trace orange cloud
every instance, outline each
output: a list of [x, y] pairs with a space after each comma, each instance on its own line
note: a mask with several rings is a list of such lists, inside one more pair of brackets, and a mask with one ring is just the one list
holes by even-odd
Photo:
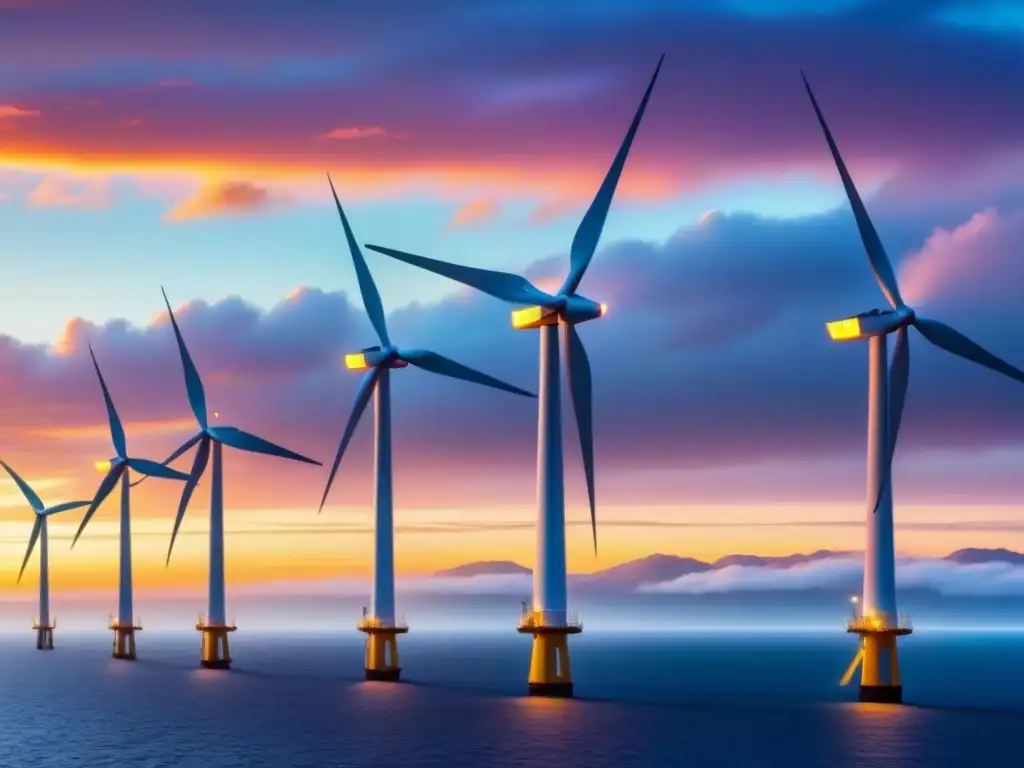
[[346, 127], [338, 127], [324, 134], [324, 138], [339, 140], [351, 140], [385, 136], [392, 135], [385, 129], [378, 126], [350, 126]]
[[109, 207], [112, 201], [112, 196], [106, 179], [101, 177], [79, 180], [51, 176], [47, 177], [29, 193], [25, 203], [30, 207], [66, 207], [93, 210]]
[[38, 110], [21, 108], [10, 104], [0, 104], [0, 119], [32, 117], [38, 117], [42, 113]]
[[492, 200], [475, 200], [467, 203], [456, 211], [449, 223], [450, 228], [461, 228], [491, 220], [496, 212], [497, 206]]
[[164, 218], [168, 221], [181, 221], [204, 218], [226, 214], [249, 214], [264, 210], [281, 202], [281, 199], [273, 197], [267, 189], [246, 181], [233, 181], [205, 186], [192, 196], [175, 206]]
[[577, 207], [573, 201], [561, 199], [563, 200], [550, 200], [540, 204], [527, 216], [524, 223], [533, 226], [542, 226], [553, 222], [565, 216]]

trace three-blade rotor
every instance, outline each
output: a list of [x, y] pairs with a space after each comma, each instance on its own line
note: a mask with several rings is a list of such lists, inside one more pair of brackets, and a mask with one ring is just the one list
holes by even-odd
[[936, 347], [1024, 383], [1024, 372], [999, 358], [951, 327], [939, 321], [920, 317], [904, 303], [893, 268], [864, 204], [858, 192], [806, 77], [801, 73], [805, 87], [829, 148], [855, 217], [858, 229], [877, 283], [892, 308], [903, 317], [903, 321], [896, 331], [897, 336], [889, 372], [889, 419], [886, 443], [886, 469], [874, 492], [873, 511], [877, 512], [881, 497], [891, 478], [891, 470], [909, 382], [910, 362], [909, 326], [916, 328], [925, 339]]
[[320, 466], [321, 462], [312, 459], [233, 426], [209, 426], [204, 386], [183, 337], [165, 290], [161, 288], [181, 360], [189, 404], [200, 430], [175, 450], [161, 465], [166, 466], [198, 444], [191, 470], [185, 477], [185, 483], [174, 522], [166, 562], [169, 563], [175, 541], [189, 502], [208, 465], [213, 442], [243, 451], [278, 457], [309, 464]]
[[89, 506], [72, 541], [72, 549], [99, 507], [114, 489], [124, 473], [131, 469], [142, 475], [183, 481], [188, 479], [188, 475], [147, 459], [128, 457], [125, 432], [92, 348], [90, 344], [89, 351], [105, 402], [112, 442], [116, 456], [107, 463], [108, 467], [92, 501]]
[[449, 263], [390, 248], [367, 244], [369, 249], [456, 281], [511, 304], [539, 306], [557, 312], [560, 323], [566, 326], [566, 366], [570, 393], [574, 408], [586, 478], [595, 553], [597, 549], [596, 524], [596, 508], [593, 457], [592, 391], [590, 364], [584, 345], [575, 328], [576, 323], [598, 316], [603, 310], [581, 317], [574, 313], [574, 307], [591, 305], [597, 307], [590, 300], [577, 295], [577, 290], [597, 248], [615, 191], [659, 74], [665, 55], [660, 59], [616, 155], [596, 195], [578, 227], [570, 249], [569, 272], [557, 295], [547, 294], [521, 276]]
[[41, 534], [45, 518], [51, 515], [89, 505], [90, 501], [81, 501], [67, 502], [49, 507], [45, 506], [39, 496], [17, 472], [5, 462], [0, 459], [0, 464], [13, 480], [34, 512], [34, 522], [27, 549], [16, 581], [20, 582], [26, 567], [36, 544]]
[[380, 295], [328, 173], [328, 180], [337, 211], [345, 232], [347, 242], [356, 273], [362, 300], [381, 345], [364, 351], [373, 353], [372, 361], [357, 390], [354, 403], [340, 441], [321, 500], [318, 512], [322, 512], [344, 454], [385, 368], [406, 364], [437, 374], [528, 397], [535, 397], [534, 394], [464, 365], [433, 351], [417, 349], [401, 350], [392, 344], [387, 329], [386, 320]]

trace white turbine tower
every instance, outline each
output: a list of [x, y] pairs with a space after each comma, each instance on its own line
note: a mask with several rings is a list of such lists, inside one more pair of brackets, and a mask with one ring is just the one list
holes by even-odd
[[[861, 613], [847, 624], [847, 630], [860, 636], [861, 647], [841, 680], [844, 686], [862, 664], [860, 700], [895, 704], [903, 701], [896, 638], [913, 632], [908, 619], [897, 612], [893, 518], [892, 466], [909, 379], [909, 326], [913, 326], [934, 346], [1024, 383], [1024, 374], [949, 326], [934, 320], [922, 318], [904, 303], [891, 264], [805, 76], [804, 83], [848, 197], [874, 276], [892, 309], [877, 309], [826, 324], [829, 335], [835, 341], [869, 340], [869, 367], [867, 528]], [[888, 365], [887, 336], [896, 333], [896, 341], [890, 369]]]
[[208, 464], [212, 464], [209, 553], [208, 613], [196, 623], [196, 630], [202, 633], [201, 667], [229, 670], [231, 661], [227, 635], [237, 629], [227, 622], [224, 550], [223, 445], [240, 450], [321, 466], [319, 462], [294, 452], [233, 426], [213, 426], [209, 424], [204, 386], [186, 345], [165, 292], [164, 298], [181, 359], [189, 404], [200, 429], [161, 464], [167, 465], [193, 447], [197, 446], [192, 468], [183, 490], [173, 527], [167, 558], [169, 562], [176, 537], [191, 497]]
[[89, 505], [90, 501], [80, 501], [68, 502], [47, 508], [33, 489], [5, 462], [0, 463], [13, 480], [34, 512], [35, 518], [26, 553], [17, 579], [20, 582], [37, 541], [40, 541], [39, 576], [39, 605], [38, 618], [33, 624], [37, 639], [36, 646], [38, 650], [53, 650], [53, 630], [57, 623], [50, 615], [49, 590], [48, 545], [48, 518], [52, 515]]
[[604, 316], [606, 307], [576, 293], [597, 246], [620, 177], [665, 56], [661, 57], [614, 161], [576, 233], [570, 249], [570, 272], [556, 295], [547, 294], [520, 276], [453, 264], [379, 246], [366, 245], [370, 249], [462, 283], [514, 305], [535, 305], [512, 313], [512, 325], [518, 329], [540, 329], [538, 443], [538, 492], [537, 553], [535, 561], [533, 607], [520, 620], [519, 632], [533, 635], [533, 648], [528, 691], [534, 695], [572, 697], [573, 691], [567, 636], [583, 631], [578, 618], [567, 610], [567, 584], [564, 485], [561, 422], [559, 355], [559, 326], [563, 326], [566, 340], [566, 365], [569, 388], [575, 411], [587, 486], [595, 553], [597, 548], [593, 456], [591, 371], [587, 355], [575, 325]]
[[363, 617], [358, 629], [366, 634], [365, 674], [367, 680], [398, 681], [401, 672], [396, 637], [408, 631], [407, 624], [396, 619], [395, 604], [394, 541], [392, 479], [390, 370], [411, 365], [433, 373], [529, 397], [534, 395], [431, 351], [397, 348], [390, 340], [380, 296], [328, 175], [334, 201], [343, 226], [359, 284], [362, 300], [381, 344], [345, 356], [348, 369], [367, 371], [357, 391], [356, 398], [334, 460], [320, 505], [321, 512], [343, 456], [371, 396], [375, 394], [375, 433], [374, 557], [370, 615]]
[[109, 460], [96, 462], [96, 469], [105, 474], [72, 542], [73, 548], [98, 508], [110, 494], [120, 480], [121, 488], [118, 609], [117, 618], [110, 621], [109, 627], [113, 632], [113, 658], [136, 660], [135, 633], [143, 629], [136, 619], [133, 608], [130, 512], [130, 469], [144, 475], [185, 481], [189, 475], [146, 459], [130, 458], [127, 453], [125, 432], [91, 347], [89, 350], [104, 398], [112, 441], [116, 456]]

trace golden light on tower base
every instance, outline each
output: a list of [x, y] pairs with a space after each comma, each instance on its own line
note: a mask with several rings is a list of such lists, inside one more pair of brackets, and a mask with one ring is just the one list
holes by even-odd
[[863, 616], [846, 623], [847, 632], [859, 635], [862, 646], [841, 680], [841, 685], [845, 685], [850, 681], [858, 666], [862, 667], [859, 700], [863, 702], [902, 704], [902, 687], [899, 669], [897, 637], [913, 634], [908, 617], [900, 617], [895, 625], [888, 625], [877, 617]]
[[231, 659], [228, 640], [228, 633], [236, 631], [237, 627], [233, 625], [208, 625], [201, 615], [196, 624], [196, 630], [202, 633], [201, 650], [201, 664], [202, 668], [226, 670], [230, 668]]
[[112, 657], [116, 659], [129, 660], [136, 660], [135, 632], [143, 630], [141, 624], [130, 623], [122, 624], [115, 618], [110, 618], [109, 627], [113, 633], [113, 642]]
[[50, 623], [40, 623], [34, 619], [32, 627], [37, 633], [37, 641], [36, 648], [39, 650], [54, 650], [53, 639], [53, 631], [57, 625], [55, 619]]
[[397, 635], [408, 633], [409, 629], [404, 623], [392, 622], [384, 622], [374, 617], [364, 617], [357, 626], [358, 630], [366, 634], [365, 655], [364, 667], [366, 681], [399, 682], [401, 671], [397, 640]]
[[573, 686], [567, 636], [581, 633], [583, 629], [582, 624], [576, 620], [573, 614], [568, 614], [564, 624], [552, 625], [545, 622], [542, 611], [531, 611], [523, 614], [518, 627], [518, 632], [522, 634], [532, 634], [533, 640], [528, 691], [530, 696], [541, 696], [563, 698], [573, 698]]

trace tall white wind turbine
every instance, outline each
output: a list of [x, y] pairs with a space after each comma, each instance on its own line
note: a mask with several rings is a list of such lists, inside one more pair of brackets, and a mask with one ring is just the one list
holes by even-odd
[[396, 681], [401, 677], [396, 635], [408, 632], [408, 627], [396, 618], [395, 604], [394, 543], [392, 481], [390, 371], [410, 365], [434, 373], [529, 397], [534, 395], [434, 352], [420, 349], [398, 349], [390, 340], [380, 296], [331, 181], [327, 176], [352, 258], [363, 302], [381, 344], [345, 356], [346, 368], [365, 371], [330, 472], [320, 505], [322, 511], [343, 456], [371, 396], [375, 395], [375, 433], [374, 557], [370, 615], [363, 617], [358, 628], [367, 634], [365, 664], [366, 680]]
[[[861, 637], [860, 649], [841, 680], [845, 685], [862, 664], [860, 700], [896, 704], [902, 701], [896, 638], [913, 632], [908, 619], [897, 613], [893, 516], [892, 466], [909, 379], [910, 356], [908, 327], [913, 327], [934, 346], [1024, 383], [1024, 372], [1003, 361], [946, 324], [918, 316], [902, 299], [894, 271], [805, 76], [804, 84], [851, 205], [872, 272], [890, 308], [873, 310], [827, 324], [827, 331], [834, 341], [868, 340], [869, 348], [869, 383], [867, 477], [867, 538], [865, 550], [862, 614], [847, 624], [847, 630]], [[887, 337], [897, 334], [890, 368], [888, 364]]]
[[606, 307], [576, 293], [596, 249], [620, 177], [662, 65], [662, 55], [614, 161], [582, 221], [570, 246], [570, 272], [556, 295], [545, 293], [521, 276], [449, 263], [380, 246], [366, 245], [370, 249], [462, 283], [513, 305], [534, 305], [511, 313], [515, 329], [540, 329], [538, 443], [538, 499], [537, 542], [532, 609], [521, 618], [519, 632], [534, 636], [528, 691], [534, 695], [571, 697], [573, 692], [567, 635], [582, 632], [582, 624], [567, 608], [567, 589], [564, 486], [561, 423], [559, 355], [559, 326], [563, 326], [567, 345], [565, 360], [570, 393], [574, 406], [586, 479], [595, 551], [597, 547], [593, 455], [591, 371], [587, 355], [575, 325], [604, 316]]
[[187, 348], [165, 292], [164, 299], [175, 336], [183, 368], [188, 400], [200, 430], [170, 455], [162, 464], [169, 464], [194, 446], [198, 446], [190, 473], [183, 490], [173, 527], [167, 558], [169, 562], [176, 537], [191, 497], [207, 466], [212, 452], [212, 471], [210, 521], [208, 613], [196, 623], [196, 629], [202, 633], [201, 667], [229, 670], [231, 659], [228, 644], [228, 634], [237, 628], [227, 622], [224, 559], [224, 520], [222, 447], [226, 446], [244, 451], [282, 458], [319, 466], [321, 462], [311, 459], [233, 426], [213, 426], [209, 425], [204, 386]]
[[113, 632], [113, 658], [136, 660], [135, 632], [143, 630], [134, 615], [133, 604], [130, 513], [130, 469], [142, 475], [186, 481], [188, 475], [150, 460], [128, 456], [125, 432], [91, 346], [89, 350], [104, 398], [115, 457], [109, 460], [96, 462], [96, 468], [105, 475], [77, 530], [72, 543], [73, 548], [98, 508], [113, 490], [119, 481], [121, 486], [118, 610], [116, 619], [110, 621], [109, 627]]
[[0, 464], [7, 472], [18, 487], [33, 511], [35, 518], [26, 553], [17, 579], [20, 582], [37, 541], [40, 541], [39, 606], [38, 619], [32, 624], [37, 636], [36, 647], [40, 650], [53, 650], [53, 630], [57, 623], [50, 615], [49, 590], [48, 545], [48, 518], [52, 515], [89, 505], [90, 501], [74, 501], [46, 507], [33, 489], [6, 463], [0, 460]]

